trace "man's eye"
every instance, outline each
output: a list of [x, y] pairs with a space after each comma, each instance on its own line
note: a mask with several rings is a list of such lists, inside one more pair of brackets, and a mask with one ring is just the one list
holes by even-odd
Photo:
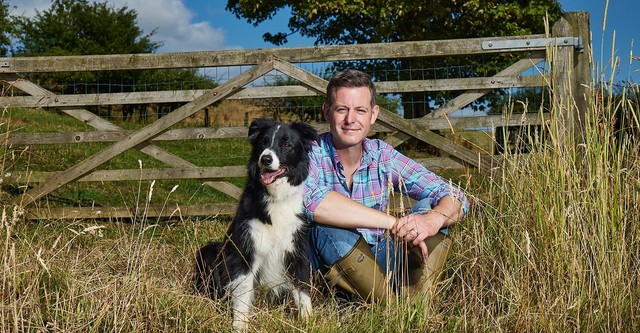
[[348, 112], [348, 109], [344, 108], [337, 108], [336, 111], [338, 113], [343, 114]]
[[365, 109], [357, 109], [356, 111], [358, 114], [363, 115], [367, 113], [367, 110]]

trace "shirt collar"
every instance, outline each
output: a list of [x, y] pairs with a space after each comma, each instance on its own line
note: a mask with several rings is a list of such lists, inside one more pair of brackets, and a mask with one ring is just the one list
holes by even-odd
[[[342, 166], [340, 162], [340, 158], [336, 151], [333, 142], [333, 136], [331, 132], [326, 132], [325, 136], [325, 140], [326, 145], [325, 149], [331, 158], [333, 165], [335, 169], [342, 173]], [[374, 153], [376, 150], [373, 144], [374, 140], [368, 139], [370, 138], [365, 138], [362, 144], [363, 148], [363, 158], [362, 156], [363, 163], [361, 163], [361, 167], [369, 165], [372, 163], [376, 163]]]

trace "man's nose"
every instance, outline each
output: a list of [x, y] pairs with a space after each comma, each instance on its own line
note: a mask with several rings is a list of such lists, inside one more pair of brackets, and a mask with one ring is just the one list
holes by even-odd
[[356, 113], [355, 110], [349, 110], [347, 113], [346, 117], [346, 121], [349, 123], [351, 123], [355, 122], [356, 117]]

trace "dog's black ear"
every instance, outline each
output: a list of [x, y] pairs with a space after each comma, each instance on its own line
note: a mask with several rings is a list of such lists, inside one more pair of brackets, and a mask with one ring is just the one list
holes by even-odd
[[273, 120], [268, 118], [257, 118], [251, 122], [248, 133], [248, 137], [251, 143], [255, 143], [254, 142], [260, 132], [265, 128], [267, 128], [276, 124], [276, 121]]
[[305, 149], [307, 152], [311, 150], [311, 144], [314, 140], [319, 143], [319, 137], [316, 129], [310, 125], [306, 123], [299, 122], [295, 122], [290, 125], [292, 129], [293, 129], [299, 133], [303, 140]]

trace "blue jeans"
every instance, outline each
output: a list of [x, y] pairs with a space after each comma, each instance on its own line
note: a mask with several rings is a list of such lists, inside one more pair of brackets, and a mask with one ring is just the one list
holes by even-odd
[[[353, 229], [347, 229], [312, 223], [309, 235], [310, 241], [310, 251], [309, 258], [312, 265], [313, 273], [319, 272], [324, 275], [329, 269], [332, 266], [351, 251], [361, 236], [357, 230]], [[406, 257], [405, 244], [399, 244], [393, 238], [388, 235], [380, 235], [375, 244], [369, 244], [378, 264], [385, 274], [393, 274], [392, 281], [395, 281], [399, 269], [403, 264]], [[415, 204], [411, 209], [410, 213], [424, 214], [432, 208], [430, 199], [423, 199]], [[441, 233], [448, 234], [448, 229], [444, 228], [440, 230]]]

